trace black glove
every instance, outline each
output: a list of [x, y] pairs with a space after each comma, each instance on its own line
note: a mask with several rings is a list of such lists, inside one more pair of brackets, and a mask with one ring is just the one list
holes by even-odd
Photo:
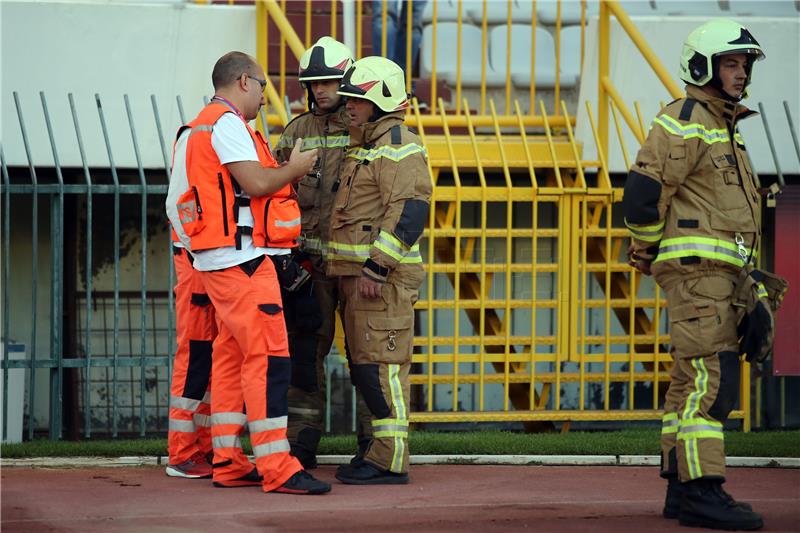
[[748, 362], [762, 362], [771, 354], [772, 350], [774, 334], [774, 321], [773, 316], [762, 301], [757, 301], [751, 311], [746, 312], [738, 327], [738, 333], [741, 338], [740, 345], [740, 353], [744, 353]]

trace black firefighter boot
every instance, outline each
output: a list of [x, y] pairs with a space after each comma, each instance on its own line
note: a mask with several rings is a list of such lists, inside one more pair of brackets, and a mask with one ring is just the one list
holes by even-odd
[[733, 500], [722, 488], [722, 479], [699, 478], [683, 484], [683, 492], [680, 505], [679, 522], [682, 526], [729, 530], [756, 530], [763, 527], [763, 521], [760, 515]]
[[291, 444], [291, 454], [299, 460], [305, 470], [310, 470], [318, 467], [316, 453], [321, 436], [321, 431], [308, 427], [301, 430], [298, 434], [295, 442]]
[[344, 484], [366, 485], [383, 484], [407, 484], [409, 479], [408, 474], [396, 473], [386, 470], [381, 469], [365, 460], [362, 460], [354, 464], [342, 465], [336, 472], [335, 477]]
[[667, 488], [664, 506], [662, 512], [662, 517], [669, 519], [678, 519], [680, 511], [681, 497], [683, 493], [683, 487], [677, 475], [673, 474], [664, 476], [667, 480]]
[[352, 466], [356, 465], [362, 461], [367, 452], [370, 445], [372, 439], [370, 437], [358, 438], [358, 448], [356, 453], [351, 459], [349, 463], [344, 464], [337, 466], [337, 473], [348, 470]]
[[[669, 519], [678, 519], [681, 508], [681, 500], [684, 489], [684, 484], [680, 482], [679, 477], [675, 474], [661, 474], [667, 481], [667, 488], [664, 506], [662, 512], [663, 517]], [[719, 489], [725, 498], [730, 502], [748, 511], [752, 511], [752, 507], [749, 503], [736, 501], [720, 485]]]

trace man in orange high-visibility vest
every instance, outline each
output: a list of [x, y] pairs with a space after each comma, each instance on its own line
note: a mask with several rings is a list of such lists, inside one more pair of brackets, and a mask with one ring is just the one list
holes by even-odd
[[[261, 485], [264, 491], [297, 494], [320, 494], [330, 491], [330, 485], [313, 478], [290, 453], [287, 438], [287, 392], [290, 376], [288, 345], [276, 268], [268, 257], [285, 255], [296, 245], [300, 230], [300, 214], [290, 183], [311, 170], [316, 160], [316, 150], [300, 153], [301, 139], [287, 164], [278, 166], [262, 136], [248, 125], [264, 103], [263, 91], [267, 83], [264, 71], [253, 58], [240, 52], [231, 52], [219, 58], [212, 73], [215, 96], [193, 121], [179, 129], [175, 146], [174, 163], [166, 205], [169, 217], [180, 240], [194, 256], [194, 264], [216, 313], [218, 333], [213, 345], [211, 405], [214, 485], [222, 487]], [[256, 462], [255, 468], [243, 453], [240, 438], [247, 421]]]

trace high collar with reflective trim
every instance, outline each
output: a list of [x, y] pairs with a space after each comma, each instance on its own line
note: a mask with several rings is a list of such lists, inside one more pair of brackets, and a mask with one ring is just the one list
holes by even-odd
[[350, 126], [350, 146], [358, 146], [373, 143], [382, 136], [394, 126], [404, 123], [404, 111], [399, 111], [382, 116], [377, 121], [364, 123], [360, 126]]
[[721, 98], [710, 95], [700, 87], [687, 83], [686, 88], [687, 97], [694, 99], [700, 102], [713, 114], [721, 118], [731, 127], [735, 125], [738, 121], [751, 116], [757, 115], [758, 113], [749, 109], [743, 105], [738, 103], [734, 103]]

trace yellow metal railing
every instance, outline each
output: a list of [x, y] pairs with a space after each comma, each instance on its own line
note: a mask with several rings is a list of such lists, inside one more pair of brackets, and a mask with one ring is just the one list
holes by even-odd
[[[284, 104], [287, 93], [287, 82], [295, 77], [287, 71], [287, 51], [296, 59], [302, 54], [303, 50], [321, 35], [312, 34], [313, 6], [309, 0], [303, 3], [283, 0], [255, 0], [257, 15], [257, 57], [267, 72], [275, 72], [278, 79], [275, 95], [268, 94], [269, 103], [276, 111], [268, 115], [269, 125], [280, 125], [284, 123]], [[437, 63], [441, 66], [442, 60], [437, 54], [439, 15], [439, 0], [429, 0], [432, 11], [431, 29], [432, 41], [430, 79], [419, 83], [430, 83], [430, 104], [427, 111], [422, 111], [418, 118], [409, 112], [408, 121], [414, 125], [421, 123], [428, 127], [437, 127], [442, 119], [437, 108], [441, 100], [437, 80], [441, 79]], [[461, 31], [466, 22], [463, 0], [455, 1], [457, 13], [456, 22], [458, 27], [455, 50], [455, 81], [450, 88], [452, 102], [444, 102], [447, 112], [446, 119], [452, 127], [465, 128], [466, 124], [462, 107], [465, 90], [462, 70], [463, 44]], [[481, 83], [471, 88], [480, 95], [473, 119], [475, 127], [491, 126], [492, 121], [487, 112], [491, 88], [487, 84], [489, 38], [487, 10], [489, 6], [500, 4], [491, 0], [482, 0], [483, 17], [481, 21]], [[543, 121], [534, 104], [537, 98], [535, 48], [537, 24], [536, 15], [536, 1], [532, 0], [530, 26], [533, 45], [531, 53], [530, 83], [515, 89], [520, 97], [527, 91], [528, 105], [523, 114], [523, 122], [528, 127], [543, 127]], [[559, 16], [556, 22], [554, 67], [555, 85], [552, 89], [553, 104], [549, 111], [551, 127], [564, 127], [559, 104], [561, 91], [560, 74], [561, 67], [560, 4], [559, 0]], [[505, 105], [500, 113], [500, 126], [516, 126], [517, 117], [513, 105], [513, 88], [511, 54], [509, 52], [504, 69], [504, 87], [495, 89], [495, 94], [502, 97]], [[364, 17], [364, 8], [367, 3], [362, 0], [355, 0], [355, 40], [354, 53], [358, 59], [364, 55], [364, 24], [370, 22], [369, 17]], [[411, 64], [411, 45], [413, 0], [405, 1], [406, 65]], [[270, 22], [279, 30], [278, 63], [277, 68], [269, 63], [269, 32]], [[333, 0], [325, 13], [315, 12], [330, 17], [330, 35], [336, 37], [337, 33], [339, 1]], [[381, 19], [380, 49], [371, 53], [386, 53], [386, 22], [389, 0], [384, 0]], [[507, 6], [506, 32], [506, 48], [510, 51], [512, 43], [512, 0], [504, 0], [503, 4]], [[585, 0], [582, 0], [581, 37], [581, 63], [583, 56], [585, 17]], [[412, 83], [411, 69], [406, 69], [407, 92], [411, 93]], [[302, 28], [303, 40], [298, 35], [298, 28]], [[296, 21], [293, 25], [290, 18]]]
[[[519, 131], [502, 128], [490, 99], [488, 108], [495, 119], [491, 133], [477, 133], [466, 110], [467, 134], [457, 138], [443, 119], [441, 139], [427, 133], [423, 126], [419, 131], [425, 145], [443, 145], [444, 151], [429, 158], [434, 184], [430, 218], [421, 246], [428, 275], [416, 308], [421, 332], [415, 339], [414, 361], [420, 370], [411, 376], [413, 397], [422, 399], [411, 419], [416, 422], [496, 421], [540, 422], [544, 421], [627, 420], [660, 419], [660, 406], [669, 376], [668, 336], [664, 317], [665, 298], [651, 278], [644, 278], [626, 264], [627, 230], [618, 224], [621, 190], [612, 186], [593, 111], [587, 107], [593, 138], [598, 150], [598, 161], [583, 161], [570, 127], [561, 135], [554, 135], [545, 122], [545, 136], [528, 138], [516, 101]], [[743, 373], [741, 409], [732, 412], [749, 430], [749, 377]], [[465, 387], [475, 387], [468, 397], [472, 404], [464, 407]], [[562, 114], [569, 119], [565, 102], [561, 103]]]

